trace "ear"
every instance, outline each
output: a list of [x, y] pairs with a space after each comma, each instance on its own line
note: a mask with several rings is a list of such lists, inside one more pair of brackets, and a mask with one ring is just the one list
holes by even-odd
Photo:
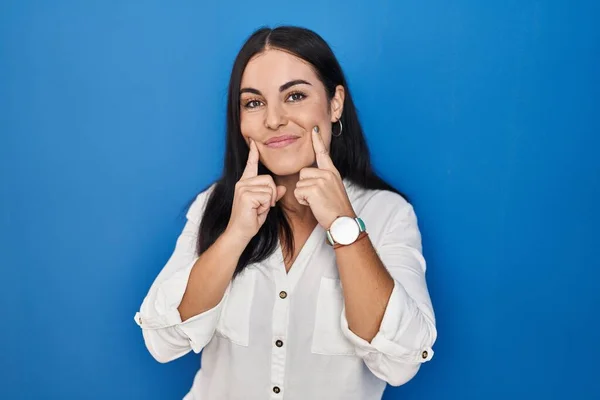
[[335, 93], [330, 103], [330, 108], [331, 122], [334, 123], [340, 119], [343, 112], [343, 109], [345, 97], [345, 89], [341, 84], [336, 87]]

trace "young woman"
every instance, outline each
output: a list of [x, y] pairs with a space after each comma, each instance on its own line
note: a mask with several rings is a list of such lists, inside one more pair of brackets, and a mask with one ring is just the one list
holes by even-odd
[[420, 233], [413, 207], [394, 189], [372, 171], [369, 153], [344, 74], [329, 45], [316, 33], [296, 26], [257, 30], [243, 46], [234, 63], [228, 93], [226, 153], [222, 178], [200, 193], [187, 213], [187, 221], [172, 255], [156, 279], [135, 318], [141, 328], [147, 349], [160, 362], [169, 362], [191, 351], [202, 352], [202, 365], [185, 399], [276, 399], [299, 400], [327, 399], [362, 400], [380, 399], [387, 383], [398, 386], [413, 378], [422, 363], [431, 359], [436, 338], [435, 318], [426, 283]]

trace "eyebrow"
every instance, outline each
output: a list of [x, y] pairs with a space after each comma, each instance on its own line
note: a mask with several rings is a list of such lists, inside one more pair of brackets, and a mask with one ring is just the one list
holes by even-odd
[[[288, 89], [293, 86], [301, 84], [304, 84], [312, 86], [309, 82], [305, 81], [306, 80], [296, 79], [298, 80], [293, 80], [286, 83], [280, 86], [279, 91], [282, 92]], [[240, 90], [240, 94], [245, 93], [252, 93], [258, 95], [262, 95], [262, 94], [259, 90], [252, 88], [243, 88]]]

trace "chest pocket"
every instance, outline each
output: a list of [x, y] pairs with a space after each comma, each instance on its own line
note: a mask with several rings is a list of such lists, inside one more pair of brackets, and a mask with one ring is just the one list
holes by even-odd
[[217, 334], [228, 339], [235, 344], [243, 346], [248, 346], [249, 340], [249, 335], [251, 307], [254, 296], [256, 276], [256, 270], [246, 267], [232, 282], [227, 297], [224, 302], [222, 311], [216, 329]]
[[311, 353], [327, 355], [356, 355], [355, 350], [353, 345], [344, 335], [341, 330], [340, 321], [343, 308], [343, 294], [339, 279], [322, 277], [321, 280], [317, 302], [317, 306]]

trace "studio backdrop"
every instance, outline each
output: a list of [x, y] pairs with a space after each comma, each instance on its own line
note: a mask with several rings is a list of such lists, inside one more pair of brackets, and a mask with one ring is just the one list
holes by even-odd
[[247, 36], [257, 27], [295, 24], [315, 30], [331, 44], [348, 78], [378, 173], [411, 198], [419, 220], [428, 267], [427, 278], [436, 314], [439, 335], [434, 356], [407, 385], [386, 390], [384, 400], [599, 399], [599, 259], [600, 193], [599, 140], [600, 55], [597, 1], [445, 1], [441, 0], [301, 1], [11, 1], [0, 4], [0, 399], [178, 399], [188, 391], [201, 358], [193, 353], [166, 365], [150, 357], [133, 317], [153, 280], [170, 255], [185, 220], [184, 207], [200, 191], [219, 176], [224, 152], [226, 88], [233, 59]]

